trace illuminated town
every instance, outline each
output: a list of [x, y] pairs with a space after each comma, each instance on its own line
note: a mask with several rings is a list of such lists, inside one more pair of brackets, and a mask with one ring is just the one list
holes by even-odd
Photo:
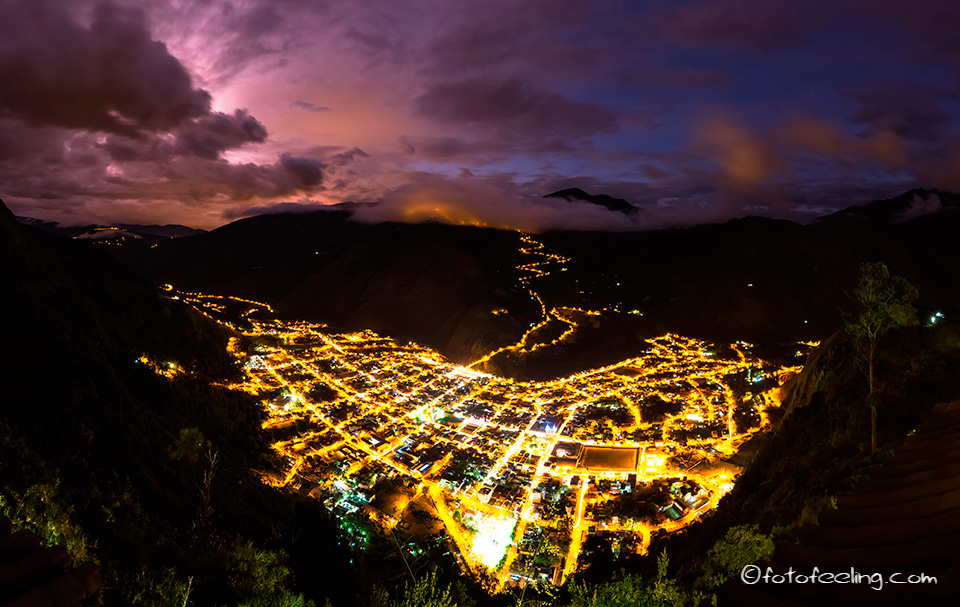
[[[767, 425], [766, 409], [779, 406], [779, 385], [800, 367], [776, 367], [752, 355], [748, 342], [719, 345], [671, 334], [647, 340], [642, 355], [547, 381], [519, 381], [482, 372], [483, 364], [503, 351], [530, 352], [568, 339], [584, 321], [603, 312], [566, 308], [549, 309], [531, 287], [532, 279], [562, 267], [564, 260], [524, 234], [519, 252], [535, 260], [520, 267], [521, 283], [540, 304], [543, 316], [515, 343], [465, 365], [454, 364], [432, 349], [367, 331], [343, 333], [320, 324], [274, 320], [267, 305], [239, 298], [182, 293], [176, 295], [216, 318], [243, 318], [228, 348], [244, 369], [245, 380], [227, 387], [255, 395], [269, 415], [264, 425], [278, 458], [277, 468], [263, 472], [264, 481], [308, 493], [320, 500], [343, 521], [362, 521], [390, 534], [445, 548], [464, 573], [484, 576], [496, 586], [537, 581], [560, 583], [577, 568], [582, 545], [592, 534], [607, 539], [616, 551], [645, 552], [653, 535], [680, 529], [713, 509], [734, 483], [739, 467], [726, 461], [750, 438]], [[557, 336], [542, 342], [544, 326], [559, 322], [568, 326]], [[180, 371], [174, 363], [144, 362], [169, 377]], [[798, 357], [817, 344], [798, 344]]]

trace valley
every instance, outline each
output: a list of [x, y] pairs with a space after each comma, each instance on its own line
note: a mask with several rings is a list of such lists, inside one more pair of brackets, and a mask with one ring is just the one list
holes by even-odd
[[[544, 579], [559, 584], [577, 569], [580, 549], [590, 537], [613, 538], [617, 550], [644, 553], [653, 533], [676, 531], [712, 509], [732, 487], [739, 468], [725, 461], [747, 440], [768, 426], [767, 409], [779, 406], [778, 387], [801, 367], [777, 365], [758, 358], [749, 343], [717, 344], [669, 333], [644, 340], [641, 355], [548, 380], [523, 381], [482, 371], [487, 363], [506, 352], [521, 355], [562, 344], [605, 311], [549, 307], [535, 289], [537, 279], [563, 269], [566, 259], [551, 252], [530, 235], [520, 235], [520, 284], [541, 307], [542, 321], [532, 324], [516, 343], [498, 349], [468, 364], [456, 364], [431, 348], [366, 330], [343, 332], [320, 323], [275, 319], [270, 305], [236, 297], [168, 292], [241, 331], [227, 346], [244, 370], [244, 380], [225, 386], [254, 395], [268, 413], [263, 425], [278, 459], [275, 469], [261, 471], [266, 482], [311, 494], [346, 523], [359, 547], [364, 544], [365, 525], [374, 524], [381, 532], [400, 533], [414, 545], [441, 542], [465, 573], [492, 573], [497, 585]], [[797, 362], [815, 343], [798, 344]], [[426, 516], [433, 524], [417, 525]]]

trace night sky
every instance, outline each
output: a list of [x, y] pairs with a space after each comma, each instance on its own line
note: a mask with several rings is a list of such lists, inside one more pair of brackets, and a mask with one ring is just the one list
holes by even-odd
[[[85, 0], [1, 0], [0, 16], [0, 196], [15, 213], [68, 223], [104, 222], [179, 223], [208, 229], [250, 214], [344, 201], [384, 201], [363, 213], [364, 218], [417, 220], [433, 216], [460, 222], [538, 230], [559, 227], [625, 229], [717, 221], [745, 215], [763, 215], [804, 221], [845, 206], [893, 196], [916, 186], [960, 190], [960, 3], [949, 0], [708, 0], [677, 1], [460, 0], [316, 1], [302, 0], [89, 2]], [[569, 187], [626, 198], [644, 209], [630, 218], [590, 205], [543, 201], [542, 194]]]

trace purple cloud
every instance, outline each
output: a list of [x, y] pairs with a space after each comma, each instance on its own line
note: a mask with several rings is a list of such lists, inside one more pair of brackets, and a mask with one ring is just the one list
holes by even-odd
[[757, 213], [794, 217], [915, 186], [959, 187], [960, 45], [954, 31], [960, 6], [938, 0], [809, 0], [689, 0], [635, 3], [558, 0], [413, 1], [342, 3], [311, 0], [245, 0], [237, 2], [54, 0], [0, 2], [0, 19], [8, 27], [0, 46], [0, 193], [23, 214], [87, 213], [119, 220], [170, 211], [170, 220], [212, 227], [226, 208], [263, 207], [300, 196], [323, 197], [323, 201], [397, 199], [424, 185], [465, 199], [471, 215], [487, 217], [473, 202], [477, 182], [499, 190], [498, 200], [520, 205], [533, 225], [568, 225], [531, 202], [548, 192], [572, 186], [624, 198], [645, 207], [641, 227]]
[[312, 113], [321, 113], [333, 111], [329, 107], [325, 106], [319, 106], [312, 103], [298, 100], [299, 101], [294, 101], [291, 105]]
[[0, 22], [8, 24], [0, 50], [0, 108], [33, 123], [104, 131], [134, 136], [146, 131], [166, 130], [206, 114], [210, 106], [210, 94], [194, 87], [191, 77], [178, 60], [169, 54], [165, 46], [151, 38], [143, 11], [106, 3], [99, 5], [88, 28], [77, 22], [62, 3], [51, 0], [11, 0], [0, 4]]
[[248, 143], [261, 143], [267, 138], [267, 129], [245, 110], [236, 110], [233, 115], [215, 112], [194, 121], [176, 131], [175, 151], [180, 154], [198, 156], [210, 159], [218, 159], [223, 151], [240, 147]]

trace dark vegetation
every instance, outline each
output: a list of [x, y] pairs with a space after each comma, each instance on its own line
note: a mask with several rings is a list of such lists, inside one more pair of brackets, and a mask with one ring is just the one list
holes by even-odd
[[[336, 527], [318, 504], [262, 485], [254, 471], [270, 465], [267, 446], [260, 432], [261, 414], [252, 400], [209, 384], [234, 373], [224, 349], [228, 334], [220, 327], [181, 303], [161, 297], [153, 287], [89, 245], [60, 238], [17, 225], [5, 207], [0, 207], [0, 308], [4, 348], [0, 349], [0, 510], [18, 526], [33, 530], [48, 542], [65, 544], [75, 559], [93, 558], [102, 566], [107, 583], [103, 598], [110, 604], [152, 605], [213, 604], [302, 605], [301, 591], [322, 601], [327, 595], [347, 605], [358, 590], [342, 581], [357, 578]], [[177, 361], [189, 373], [172, 381], [136, 361], [142, 353], [157, 361]]]

